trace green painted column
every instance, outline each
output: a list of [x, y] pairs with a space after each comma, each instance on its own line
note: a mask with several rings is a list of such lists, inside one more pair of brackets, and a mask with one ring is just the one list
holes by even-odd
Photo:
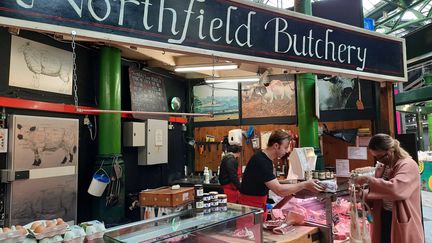
[[[429, 146], [429, 150], [432, 150], [432, 114], [428, 114], [427, 116], [428, 124], [428, 128]], [[428, 86], [432, 86], [432, 73], [430, 72], [424, 75], [425, 84]], [[425, 104], [426, 107], [432, 107], [432, 101], [427, 101]]]
[[319, 147], [318, 128], [318, 121], [315, 115], [315, 75], [310, 73], [302, 74], [297, 76], [297, 108], [298, 120], [300, 145], [303, 147]]
[[[124, 161], [121, 154], [121, 114], [113, 114], [103, 113], [99, 115], [98, 128], [98, 154], [94, 166], [94, 173], [107, 173], [111, 181], [101, 197], [92, 197], [92, 218], [102, 221], [109, 225], [115, 225], [124, 221], [125, 213], [125, 168]], [[103, 110], [121, 110], [121, 53], [119, 49], [111, 47], [101, 47], [100, 52], [99, 93], [99, 108]]]
[[[298, 116], [299, 138], [300, 147], [314, 147], [318, 157], [317, 162], [316, 169], [324, 169], [324, 161], [319, 146], [318, 125], [318, 121], [315, 115], [315, 89], [316, 75], [311, 73], [297, 75], [297, 112]], [[301, 13], [308, 15], [312, 15], [312, 6], [310, 0], [295, 0], [294, 7], [295, 11]]]
[[[99, 100], [99, 109], [110, 110], [121, 110], [121, 53], [119, 49], [111, 47], [101, 47], [100, 62]], [[121, 114], [101, 114], [99, 118], [98, 155], [121, 155]]]

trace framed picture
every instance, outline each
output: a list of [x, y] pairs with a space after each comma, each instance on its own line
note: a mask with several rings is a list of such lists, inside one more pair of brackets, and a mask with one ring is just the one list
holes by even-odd
[[49, 117], [26, 116], [22, 115], [12, 115], [10, 139], [10, 164], [16, 170], [21, 170], [39, 168], [48, 168], [62, 166], [76, 166], [78, 161], [78, 119], [57, 118]]
[[[374, 119], [374, 95], [373, 82], [366, 80], [360, 80], [356, 78], [352, 78], [339, 76], [317, 75], [317, 84], [319, 92], [320, 121], [334, 121], [345, 120], [368, 119]], [[361, 99], [364, 109], [359, 109], [357, 106], [357, 102]]]
[[13, 225], [19, 224], [23, 225], [39, 219], [52, 219], [61, 218], [66, 222], [72, 221], [76, 222], [77, 206], [77, 180], [75, 175], [70, 175], [68, 176], [63, 176], [26, 180], [18, 180], [11, 183], [10, 208], [10, 224]]
[[253, 118], [284, 117], [292, 117], [296, 116], [296, 94], [295, 75], [274, 75], [272, 76], [268, 76], [269, 80], [269, 84], [255, 83], [243, 83], [241, 88], [242, 108], [242, 119]]
[[72, 95], [72, 86], [73, 82], [72, 77], [73, 66], [72, 61], [72, 53], [64, 50], [43, 44], [16, 36], [12, 36], [11, 47], [9, 77], [9, 85], [12, 86], [30, 89], [70, 95]]
[[239, 120], [239, 97], [238, 91], [239, 93], [238, 83], [222, 83], [218, 84], [209, 84], [194, 86], [193, 89], [193, 113], [213, 113], [215, 117], [195, 117], [194, 122], [224, 121], [229, 120]]
[[10, 130], [8, 156], [8, 168], [14, 171], [29, 171], [29, 179], [17, 180], [10, 183], [7, 209], [9, 214], [11, 224], [24, 224], [39, 219], [52, 219], [60, 217], [67, 221], [76, 221], [77, 205], [77, 182], [79, 119], [30, 116], [19, 115], [13, 115], [9, 118]]

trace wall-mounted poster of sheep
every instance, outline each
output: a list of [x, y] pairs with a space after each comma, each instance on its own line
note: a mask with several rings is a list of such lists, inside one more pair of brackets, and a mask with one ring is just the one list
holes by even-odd
[[193, 109], [194, 113], [211, 113], [215, 114], [214, 117], [195, 117], [193, 121], [198, 122], [219, 121], [224, 120], [232, 120], [239, 119], [238, 92], [238, 83], [221, 83], [219, 84], [209, 84], [194, 86], [193, 89]]
[[43, 44], [16, 36], [12, 36], [9, 76], [9, 85], [12, 86], [30, 89], [72, 95], [72, 53], [64, 50]]
[[270, 82], [265, 84], [257, 82], [258, 83], [243, 83], [241, 87], [242, 105], [242, 118], [280, 117], [296, 116], [296, 97], [295, 79], [294, 75], [274, 75], [272, 76], [268, 76]]
[[78, 159], [78, 127], [79, 123], [78, 119], [57, 118], [47, 117], [28, 116], [18, 115], [11, 116], [11, 131], [9, 139], [10, 161], [12, 168], [16, 170], [22, 170], [40, 168], [46, 168], [64, 166], [76, 166]]
[[[358, 100], [361, 100], [365, 109], [372, 108], [373, 106], [372, 88], [371, 81], [361, 80], [356, 79], [358, 78], [351, 78], [339, 76], [317, 75], [317, 80], [319, 93], [320, 111], [343, 110], [353, 110], [357, 109]], [[361, 92], [359, 92], [359, 85], [360, 83]]]
[[36, 220], [62, 218], [65, 222], [72, 221], [76, 222], [77, 208], [77, 180], [75, 175], [69, 175], [67, 176], [61, 176], [27, 180], [18, 180], [11, 183], [11, 194], [10, 203], [7, 207], [11, 225], [19, 224], [23, 225]]

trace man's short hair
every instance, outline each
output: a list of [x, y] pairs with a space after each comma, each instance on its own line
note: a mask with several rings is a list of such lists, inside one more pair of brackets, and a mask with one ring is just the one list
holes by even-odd
[[227, 152], [236, 153], [241, 152], [242, 147], [237, 145], [228, 145], [227, 148]]

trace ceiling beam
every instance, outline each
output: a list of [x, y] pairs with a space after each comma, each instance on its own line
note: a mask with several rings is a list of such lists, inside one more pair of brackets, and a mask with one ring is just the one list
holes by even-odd
[[[385, 24], [386, 23], [391, 20], [395, 17], [399, 15], [400, 13], [400, 11], [396, 11], [396, 12], [386, 18], [383, 19], [379, 21], [377, 21], [376, 27], [378, 27]], [[417, 0], [407, 7], [409, 9], [411, 9], [418, 5], [418, 4], [423, 3], [424, 3], [424, 0]]]
[[395, 95], [395, 105], [402, 105], [420, 102], [425, 101], [432, 100], [432, 86], [428, 86], [404, 92]]

